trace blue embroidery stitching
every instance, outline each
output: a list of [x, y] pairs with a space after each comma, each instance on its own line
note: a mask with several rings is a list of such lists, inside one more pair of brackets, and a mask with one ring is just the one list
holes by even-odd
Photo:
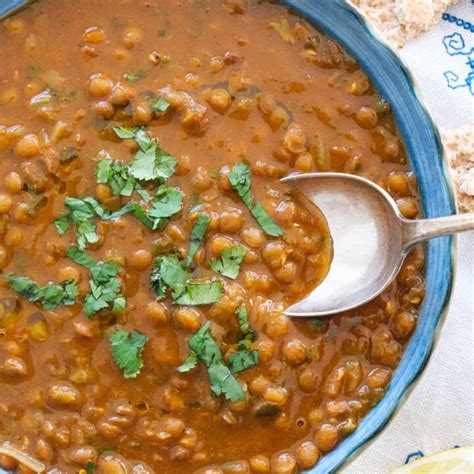
[[[442, 18], [444, 21], [448, 21], [450, 23], [455, 23], [456, 25], [474, 33], [474, 24], [468, 21], [462, 19], [450, 14], [445, 12], [444, 14], [443, 12]], [[474, 0], [472, 0], [473, 5], [474, 4]]]
[[413, 460], [420, 459], [418, 458], [424, 457], [424, 453], [420, 450], [412, 453], [411, 453], [407, 456], [404, 464], [407, 464]]
[[463, 57], [467, 57], [466, 65], [469, 65], [469, 71], [464, 79], [459, 76], [459, 75], [452, 71], [448, 71], [444, 72], [448, 87], [452, 89], [467, 88], [474, 97], [474, 58], [470, 57], [474, 54], [474, 47], [470, 48], [466, 47], [466, 43], [463, 36], [459, 33], [454, 33], [444, 37], [442, 41], [447, 54], [453, 57], [458, 56]]

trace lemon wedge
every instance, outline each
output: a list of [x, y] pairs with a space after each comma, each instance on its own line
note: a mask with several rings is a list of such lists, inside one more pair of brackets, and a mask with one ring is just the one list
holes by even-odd
[[465, 447], [461, 448], [452, 449], [424, 457], [410, 463], [392, 472], [392, 474], [474, 474], [474, 447]]

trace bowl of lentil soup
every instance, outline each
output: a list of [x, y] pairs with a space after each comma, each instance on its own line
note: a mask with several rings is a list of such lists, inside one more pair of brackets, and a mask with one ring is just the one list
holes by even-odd
[[290, 172], [343, 171], [369, 177], [392, 193], [405, 217], [447, 215], [454, 211], [437, 131], [417, 97], [412, 80], [394, 53], [377, 39], [354, 9], [342, 1], [287, 1], [293, 12], [276, 3], [226, 0], [96, 2], [92, 12], [88, 1], [40, 0], [0, 23], [2, 66], [0, 96], [0, 414], [0, 469], [63, 472], [199, 472], [204, 473], [333, 471], [384, 426], [426, 362], [448, 297], [451, 280], [451, 238], [438, 239], [412, 251], [394, 284], [376, 300], [358, 310], [319, 320], [289, 320], [283, 309], [322, 280], [331, 260], [331, 240], [323, 218], [296, 192], [277, 181]]

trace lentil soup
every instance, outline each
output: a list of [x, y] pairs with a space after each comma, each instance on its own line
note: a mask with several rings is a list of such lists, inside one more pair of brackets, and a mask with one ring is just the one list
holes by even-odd
[[278, 4], [247, 0], [144, 0], [94, 1], [40, 0], [0, 24], [0, 467], [23, 472], [80, 473], [294, 473], [308, 469], [358, 427], [360, 420], [383, 396], [415, 325], [424, 290], [422, 247], [417, 247], [407, 258], [395, 282], [375, 300], [361, 308], [325, 319], [288, 319], [285, 308], [311, 291], [324, 277], [331, 263], [331, 239], [323, 217], [294, 189], [278, 181], [291, 172], [336, 171], [360, 174], [380, 184], [395, 198], [404, 217], [415, 218], [419, 211], [416, 184], [388, 102], [381, 98], [357, 63], [336, 43]]

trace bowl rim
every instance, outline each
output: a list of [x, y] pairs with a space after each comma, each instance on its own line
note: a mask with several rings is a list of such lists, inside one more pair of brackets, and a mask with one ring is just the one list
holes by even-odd
[[[444, 246], [439, 252], [444, 253], [444, 260], [448, 266], [445, 273], [447, 280], [442, 288], [444, 294], [438, 302], [439, 311], [435, 318], [434, 325], [425, 344], [426, 352], [419, 356], [407, 379], [396, 380], [401, 386], [390, 400], [386, 398], [395, 386], [391, 383], [384, 397], [361, 421], [357, 429], [334, 449], [324, 456], [315, 467], [307, 471], [308, 474], [325, 474], [333, 472], [344, 466], [372, 444], [383, 429], [402, 407], [405, 401], [420, 381], [424, 369], [439, 340], [441, 330], [448, 312], [451, 298], [453, 282], [456, 276], [456, 263], [457, 237], [443, 237]], [[340, 9], [345, 12], [347, 19], [352, 18], [380, 51], [388, 56], [398, 67], [409, 85], [412, 98], [417, 105], [432, 133], [437, 151], [437, 162], [441, 167], [446, 203], [451, 213], [457, 213], [457, 204], [454, 198], [454, 185], [445, 150], [442, 144], [440, 132], [423, 100], [421, 91], [416, 80], [405, 62], [396, 51], [369, 22], [360, 9], [345, 0], [283, 0], [277, 0], [283, 5], [288, 7], [314, 26], [320, 29], [345, 47], [357, 61], [363, 70], [371, 69], [361, 59], [360, 54], [332, 28], [312, 11], [318, 5], [330, 9]], [[0, 20], [19, 11], [34, 0], [4, 0], [0, 8]], [[405, 349], [402, 359], [394, 374], [394, 379], [399, 370], [408, 357], [408, 349], [414, 345], [420, 327], [418, 326]], [[384, 88], [377, 80], [377, 76], [368, 72], [369, 77], [376, 85], [379, 93], [384, 94]], [[400, 129], [405, 145], [409, 144], [408, 131]], [[380, 408], [385, 408], [377, 420], [373, 420]], [[402, 124], [401, 118], [397, 114], [397, 127]], [[420, 317], [426, 313], [422, 305]], [[425, 204], [426, 197], [422, 196], [422, 203]], [[411, 165], [414, 163], [409, 152]], [[428, 259], [427, 267], [432, 264]], [[0, 469], [0, 474], [7, 472]], [[429, 247], [435, 246], [430, 242]]]

